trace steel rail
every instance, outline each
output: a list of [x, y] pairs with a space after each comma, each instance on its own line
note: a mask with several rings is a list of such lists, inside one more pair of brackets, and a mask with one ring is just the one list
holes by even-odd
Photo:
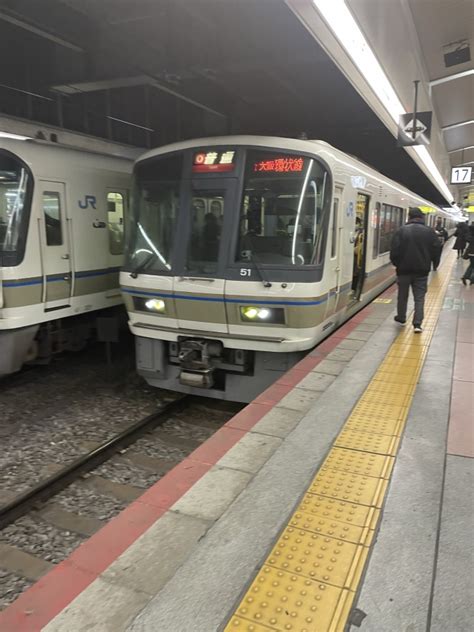
[[6, 504], [0, 507], [0, 529], [4, 528], [10, 523], [34, 509], [37, 504], [47, 500], [69, 485], [80, 476], [94, 469], [107, 460], [115, 453], [129, 446], [145, 433], [162, 424], [174, 413], [182, 410], [191, 398], [186, 395], [178, 398], [157, 411], [139, 421], [86, 454], [79, 457], [54, 474], [29, 489]]

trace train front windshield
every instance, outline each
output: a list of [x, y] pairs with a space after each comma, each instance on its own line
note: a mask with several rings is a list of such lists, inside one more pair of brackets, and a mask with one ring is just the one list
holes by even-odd
[[292, 269], [318, 265], [322, 262], [329, 215], [331, 188], [329, 173], [320, 161], [314, 157], [272, 150], [211, 147], [152, 158], [136, 165], [134, 195], [127, 242], [127, 269], [165, 274], [222, 275], [225, 269], [251, 265], [266, 268]]
[[32, 189], [32, 180], [31, 175], [25, 165], [13, 155], [7, 152], [0, 151], [0, 266], [17, 266], [23, 258]]

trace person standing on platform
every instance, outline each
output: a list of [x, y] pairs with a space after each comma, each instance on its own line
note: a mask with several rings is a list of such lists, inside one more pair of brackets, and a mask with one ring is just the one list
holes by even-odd
[[464, 274], [461, 278], [463, 284], [466, 285], [468, 280], [470, 281], [470, 285], [474, 285], [474, 222], [472, 222], [470, 226], [467, 235], [467, 240], [468, 244], [465, 252], [463, 258], [467, 256], [469, 259], [469, 265], [466, 270]]
[[467, 241], [467, 237], [469, 233], [469, 228], [466, 222], [459, 222], [454, 233], [455, 241], [453, 249], [457, 251], [457, 258], [460, 259], [466, 247]]
[[433, 270], [436, 271], [439, 265], [443, 247], [449, 236], [445, 228], [443, 227], [441, 219], [438, 219], [435, 226], [434, 230], [438, 238], [439, 242], [439, 246], [436, 258], [433, 262]]
[[421, 333], [424, 314], [424, 301], [427, 288], [428, 275], [431, 268], [431, 264], [436, 261], [440, 248], [438, 236], [432, 228], [425, 226], [424, 214], [417, 208], [410, 208], [408, 216], [408, 223], [400, 228], [393, 236], [390, 253], [390, 260], [396, 268], [398, 291], [397, 314], [393, 320], [403, 325], [406, 323], [407, 307], [410, 286], [414, 295], [415, 308], [413, 320], [414, 333]]

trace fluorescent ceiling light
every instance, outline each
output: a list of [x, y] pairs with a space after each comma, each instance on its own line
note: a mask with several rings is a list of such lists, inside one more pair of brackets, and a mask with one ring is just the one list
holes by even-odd
[[413, 148], [419, 156], [425, 165], [431, 173], [437, 184], [439, 189], [448, 200], [453, 200], [453, 195], [447, 185], [427, 149], [426, 146], [418, 145], [417, 146], [413, 146]]
[[[407, 113], [393, 87], [349, 9], [344, 0], [313, 0], [314, 4], [325, 20], [341, 44], [345, 49], [392, 119], [398, 125], [400, 115]], [[447, 199], [452, 199], [452, 195], [443, 177], [425, 146], [412, 146], [434, 179], [439, 189]]]
[[454, 129], [468, 125], [474, 124], [474, 118], [470, 120], [464, 121], [450, 125], [445, 126], [441, 128], [444, 131]]
[[405, 109], [399, 99], [384, 71], [380, 65], [372, 50], [347, 6], [344, 0], [313, 0], [315, 5], [361, 72], [371, 87], [376, 90], [377, 95], [394, 121], [398, 124], [399, 116], [405, 113]]
[[0, 132], [0, 138], [5, 138], [17, 140], [29, 140], [33, 139], [31, 137], [19, 135], [12, 133], [1, 131]]
[[472, 75], [474, 75], [474, 69], [471, 69], [441, 78], [428, 82], [431, 87], [462, 78]]

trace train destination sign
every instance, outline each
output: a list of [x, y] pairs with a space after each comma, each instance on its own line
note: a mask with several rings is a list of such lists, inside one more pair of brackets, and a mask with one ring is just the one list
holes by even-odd
[[193, 161], [192, 171], [196, 173], [221, 172], [228, 172], [233, 170], [235, 166], [235, 150], [225, 150], [223, 151], [217, 151], [199, 152], [194, 154]]
[[255, 162], [253, 166], [253, 172], [268, 172], [279, 173], [300, 172], [303, 170], [304, 162], [304, 157], [294, 157], [284, 156]]

